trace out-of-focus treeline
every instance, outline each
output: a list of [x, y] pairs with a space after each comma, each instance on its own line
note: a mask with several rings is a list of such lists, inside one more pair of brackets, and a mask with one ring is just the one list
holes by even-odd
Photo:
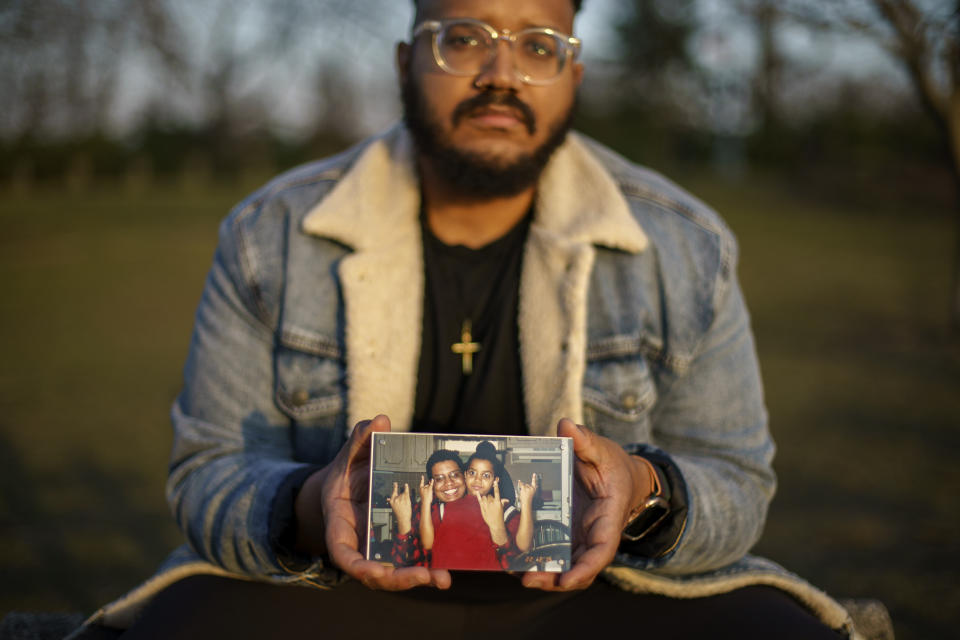
[[[371, 51], [383, 52], [404, 35], [411, 11], [408, 2], [329, 0], [9, 0], [0, 5], [0, 181], [25, 184], [66, 179], [78, 184], [110, 178], [163, 179], [201, 170], [225, 179], [251, 168], [273, 170], [337, 149], [384, 121], [361, 115], [369, 101], [396, 105], [396, 90], [389, 74], [391, 60], [371, 60]], [[609, 26], [602, 46], [586, 41], [588, 73], [581, 100], [580, 126], [647, 163], [675, 168], [710, 164], [730, 174], [758, 168], [785, 172], [807, 184], [846, 194], [896, 192], [932, 203], [950, 199], [950, 176], [958, 174], [950, 140], [960, 149], [959, 34], [960, 3], [941, 0], [636, 0], [616, 2], [586, 1], [584, 12], [602, 11]]]
[[863, 197], [872, 201], [907, 200], [951, 205], [951, 180], [960, 180], [956, 164], [960, 148], [960, 2], [911, 0], [728, 0], [719, 2], [636, 0], [615, 27], [620, 40], [620, 59], [611, 62], [617, 80], [603, 99], [607, 109], [586, 109], [585, 117], [604, 139], [620, 141], [652, 163], [701, 165], [708, 162], [727, 174], [760, 169], [775, 171], [835, 197]]
[[[334, 0], [27, 0], [0, 3], [0, 80], [5, 88], [0, 99], [0, 178], [20, 186], [65, 180], [75, 186], [105, 179], [164, 180], [186, 173], [228, 179], [251, 167], [272, 170], [333, 149], [356, 136], [355, 114], [349, 103], [352, 88], [363, 77], [335, 60], [337, 48], [359, 54], [364, 47], [345, 44], [344, 31], [371, 39], [390, 36], [377, 26], [377, 17], [362, 10], [366, 3]], [[291, 116], [278, 111], [277, 102], [299, 98], [309, 100], [310, 116], [297, 123], [293, 135], [286, 125]], [[296, 92], [282, 96], [284, 86]]]
[[[336, 150], [396, 117], [396, 87], [391, 75], [391, 43], [404, 36], [412, 12], [410, 2], [330, 0], [20, 0], [0, 4], [0, 181], [20, 187], [64, 182], [75, 187], [118, 178], [132, 184], [190, 176], [231, 179], [246, 171], [268, 173]], [[585, 43], [587, 71], [578, 126], [641, 161], [674, 171], [709, 166], [730, 176], [761, 170], [804, 184], [804, 192], [856, 199], [869, 204], [908, 200], [922, 206], [951, 206], [960, 150], [960, 2], [945, 0], [633, 0], [625, 2], [586, 1], [584, 11], [607, 24]]]
[[[762, 174], [786, 182], [807, 197], [827, 197], [866, 207], [908, 204], [914, 211], [956, 209], [958, 241], [949, 306], [954, 325], [960, 330], [960, 0], [587, 0], [578, 23], [592, 25], [583, 49], [588, 71], [581, 94], [578, 127], [639, 161], [674, 173], [708, 167], [727, 177]], [[263, 176], [339, 149], [398, 117], [397, 91], [392, 72], [392, 45], [408, 33], [413, 3], [401, 0], [8, 0], [0, 3], [0, 185], [22, 191], [59, 184], [78, 189], [105, 181], [135, 186], [172, 181], [232, 180], [244, 174]]]

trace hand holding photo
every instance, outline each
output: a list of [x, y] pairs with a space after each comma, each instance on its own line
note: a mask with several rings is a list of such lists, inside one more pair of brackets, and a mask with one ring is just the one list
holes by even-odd
[[570, 568], [572, 495], [572, 444], [569, 438], [392, 433], [381, 433], [373, 437], [366, 558], [399, 567], [416, 566], [463, 570], [563, 572]]

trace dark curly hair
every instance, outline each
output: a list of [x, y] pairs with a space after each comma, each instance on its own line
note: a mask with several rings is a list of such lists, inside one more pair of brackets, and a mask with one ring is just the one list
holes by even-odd
[[449, 450], [440, 449], [433, 452], [433, 453], [428, 459], [426, 465], [427, 477], [429, 478], [433, 476], [433, 466], [440, 462], [448, 460], [456, 462], [460, 471], [463, 471], [464, 467], [463, 461], [457, 453]]

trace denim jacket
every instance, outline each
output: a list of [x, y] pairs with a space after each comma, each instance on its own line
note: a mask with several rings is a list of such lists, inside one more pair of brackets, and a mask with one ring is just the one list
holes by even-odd
[[[568, 417], [636, 452], [666, 459], [681, 474], [688, 507], [671, 550], [655, 558], [620, 552], [605, 576], [627, 589], [685, 597], [708, 595], [748, 584], [770, 584], [789, 590], [835, 628], [850, 627], [846, 612], [824, 594], [771, 562], [745, 555], [759, 537], [775, 486], [770, 438], [749, 319], [735, 275], [737, 248], [733, 235], [713, 211], [659, 175], [635, 165], [579, 135], [571, 134], [542, 174], [521, 273], [518, 321], [528, 430], [535, 435], [554, 435], [558, 419]], [[409, 134], [399, 126], [340, 155], [302, 167], [276, 179], [237, 206], [221, 226], [219, 244], [199, 307], [182, 391], [172, 410], [175, 433], [167, 493], [171, 508], [188, 541], [153, 581], [101, 613], [122, 623], [142, 599], [184, 573], [220, 572], [292, 582], [330, 584], [337, 573], [320, 562], [293, 569], [271, 540], [268, 524], [288, 477], [332, 460], [355, 423], [382, 413], [390, 417], [394, 430], [408, 430], [413, 415], [424, 283], [418, 214], [420, 197]]]

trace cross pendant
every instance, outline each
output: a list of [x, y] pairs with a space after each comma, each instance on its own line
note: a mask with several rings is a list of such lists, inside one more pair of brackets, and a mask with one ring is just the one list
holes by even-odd
[[473, 354], [481, 350], [481, 344], [473, 341], [471, 329], [471, 323], [468, 318], [463, 321], [461, 332], [461, 341], [458, 343], [454, 343], [451, 347], [452, 352], [462, 356], [462, 371], [464, 375], [471, 375], [473, 368]]

